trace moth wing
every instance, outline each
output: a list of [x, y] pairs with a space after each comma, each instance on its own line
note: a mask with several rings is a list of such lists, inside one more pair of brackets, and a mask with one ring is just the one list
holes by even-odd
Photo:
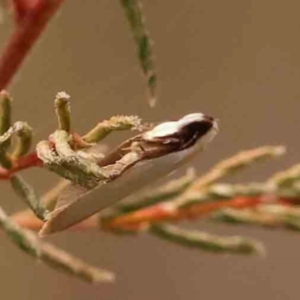
[[71, 183], [61, 192], [61, 193], [57, 200], [57, 202], [54, 211], [59, 210], [60, 210], [65, 207], [76, 201], [89, 191], [87, 188], [77, 184]]
[[48, 214], [47, 219], [40, 231], [39, 234], [41, 236], [45, 235], [53, 230], [52, 227], [52, 222], [55, 218], [61, 211], [66, 209], [73, 203], [77, 201], [82, 197], [90, 190], [80, 185], [72, 183], [71, 183], [63, 189], [57, 200], [57, 201], [56, 205], [53, 211]]

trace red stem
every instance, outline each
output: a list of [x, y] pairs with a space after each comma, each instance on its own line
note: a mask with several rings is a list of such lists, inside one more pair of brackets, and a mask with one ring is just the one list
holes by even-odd
[[25, 5], [25, 1], [20, 1], [14, 0], [14, 4], [13, 9], [17, 9], [20, 11], [15, 11], [16, 22], [14, 31], [13, 32], [4, 48], [3, 52], [0, 58], [0, 90], [6, 88], [14, 76], [36, 41], [45, 28], [48, 22], [62, 3], [64, 0], [36, 0], [34, 4], [27, 7], [28, 12], [24, 13]]
[[37, 0], [11, 0], [11, 3], [10, 3], [16, 23], [19, 23], [25, 16], [28, 11], [32, 8], [35, 3], [36, 5]]
[[239, 209], [254, 207], [261, 203], [261, 197], [237, 197], [235, 198], [217, 202], [202, 203], [190, 205], [190, 206], [174, 210], [166, 209], [163, 204], [159, 204], [139, 210], [135, 212], [129, 213], [122, 216], [111, 219], [104, 222], [103, 226], [106, 228], [117, 228], [134, 227], [134, 226], [138, 227], [146, 223], [150, 222], [152, 223], [166, 221], [172, 221], [186, 219], [190, 219], [197, 218], [210, 213], [217, 210], [225, 207], [229, 207]]
[[21, 170], [23, 170], [32, 167], [41, 166], [43, 165], [42, 161], [38, 158], [36, 153], [34, 152], [22, 157], [15, 161], [13, 161], [13, 165], [11, 169], [7, 169], [0, 167], [0, 180], [6, 180], [10, 178], [13, 174]]
[[[173, 211], [165, 209], [163, 205], [159, 204], [149, 207], [108, 220], [102, 221], [101, 228], [106, 229], [120, 229], [133, 231], [137, 231], [142, 228], [143, 225], [149, 222], [153, 223], [165, 221], [178, 221], [184, 219], [198, 218], [224, 207], [230, 207], [240, 209], [248, 207], [253, 207], [257, 205], [261, 202], [259, 198], [238, 197], [220, 202], [201, 203], [192, 205], [186, 208], [183, 208]], [[42, 222], [35, 217], [31, 212], [26, 211], [24, 212], [19, 212], [12, 216], [14, 220], [22, 227], [38, 230], [41, 228]], [[74, 226], [73, 229], [79, 229], [83, 230], [90, 229], [94, 229], [99, 227], [99, 222], [95, 216], [94, 216]]]
[[[207, 203], [200, 203], [191, 205], [191, 206], [172, 211], [164, 208], [164, 206], [160, 204], [145, 208], [135, 212], [126, 214], [122, 216], [113, 218], [109, 220], [102, 220], [101, 228], [105, 230], [118, 229], [132, 231], [139, 231], [148, 222], [152, 224], [167, 221], [176, 221], [199, 218], [208, 215], [213, 212], [223, 208], [233, 208], [238, 209], [253, 208], [260, 204], [262, 205], [264, 197], [237, 197], [223, 201], [219, 201]], [[43, 223], [39, 220], [29, 211], [24, 211], [14, 214], [12, 217], [20, 226], [34, 230], [39, 230]], [[71, 228], [75, 230], [82, 230], [99, 229], [99, 221], [96, 214]], [[291, 205], [290, 200], [281, 198], [276, 201], [283, 205]]]

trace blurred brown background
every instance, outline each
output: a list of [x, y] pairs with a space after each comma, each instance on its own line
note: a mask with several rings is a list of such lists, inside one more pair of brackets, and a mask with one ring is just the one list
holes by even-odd
[[[190, 112], [200, 111], [212, 114], [220, 119], [221, 132], [210, 148], [193, 162], [200, 173], [207, 170], [213, 163], [234, 153], [239, 150], [267, 144], [283, 144], [288, 146], [288, 154], [285, 158], [255, 167], [232, 179], [236, 181], [250, 181], [261, 180], [273, 172], [284, 168], [299, 161], [299, 130], [300, 64], [300, 34], [299, 1], [236, 0], [220, 1], [169, 1], [145, 0], [144, 4], [149, 28], [155, 43], [160, 86], [160, 101], [155, 109], [150, 109], [146, 103], [144, 85], [134, 51], [130, 33], [118, 1], [102, 0], [76, 1], [67, 1], [18, 75], [11, 90], [14, 97], [14, 118], [28, 121], [35, 129], [36, 141], [46, 137], [55, 127], [53, 104], [54, 95], [61, 90], [65, 90], [72, 95], [72, 110], [74, 122], [79, 132], [84, 132], [100, 120], [115, 114], [137, 114], [150, 121], [156, 121], [179, 117]], [[220, 297], [227, 299], [299, 299], [300, 254], [300, 235], [296, 233], [209, 224], [198, 221], [195, 227], [217, 233], [243, 234], [265, 241], [268, 251], [267, 258], [226, 256], [215, 256], [183, 248], [146, 236], [136, 238], [126, 237], [117, 237], [101, 233], [63, 233], [51, 240], [57, 244], [94, 264], [116, 271], [117, 277], [116, 284], [92, 286], [77, 281], [34, 262], [22, 253], [3, 237], [0, 248], [1, 296], [7, 299], [97, 299], [129, 300], [172, 299], [216, 299]], [[41, 170], [31, 170], [26, 173], [26, 178], [35, 184], [40, 194], [56, 181], [56, 176]], [[8, 211], [13, 212], [23, 207], [7, 185], [2, 183], [1, 203]], [[2, 43], [9, 32], [9, 20], [1, 28]], [[112, 143], [123, 138], [125, 134], [117, 134], [108, 140]]]

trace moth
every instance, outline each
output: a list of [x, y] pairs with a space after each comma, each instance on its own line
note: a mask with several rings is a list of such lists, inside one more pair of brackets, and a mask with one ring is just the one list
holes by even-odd
[[146, 186], [167, 175], [178, 168], [207, 146], [207, 145], [214, 137], [218, 131], [218, 125], [216, 119], [210, 116], [200, 113], [194, 113], [185, 116], [176, 121], [170, 121], [161, 123], [149, 130], [139, 134], [125, 141], [100, 160], [99, 165], [110, 174], [108, 182], [101, 182], [95, 188], [90, 189], [71, 182], [61, 193], [58, 198], [54, 210], [50, 212], [39, 234], [43, 236], [64, 230], [89, 217], [101, 210], [114, 204], [124, 198]]

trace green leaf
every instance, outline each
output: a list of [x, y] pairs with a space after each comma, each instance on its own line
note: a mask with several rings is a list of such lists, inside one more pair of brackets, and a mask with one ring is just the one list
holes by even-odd
[[141, 67], [146, 80], [148, 97], [150, 106], [154, 106], [156, 102], [156, 97], [157, 77], [154, 66], [154, 62], [152, 50], [152, 43], [147, 29], [144, 20], [144, 16], [142, 10], [141, 3], [136, 0], [120, 0], [123, 7], [133, 35], [137, 50], [137, 52]]

